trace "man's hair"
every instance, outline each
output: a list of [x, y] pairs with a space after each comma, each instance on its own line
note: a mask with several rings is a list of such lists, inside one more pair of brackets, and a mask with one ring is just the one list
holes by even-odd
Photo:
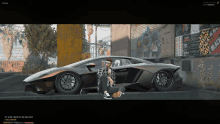
[[112, 64], [112, 59], [110, 58], [106, 58], [106, 61], [110, 61]]

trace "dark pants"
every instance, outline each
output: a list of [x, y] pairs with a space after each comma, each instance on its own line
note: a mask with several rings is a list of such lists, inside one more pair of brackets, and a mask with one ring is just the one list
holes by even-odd
[[112, 95], [117, 92], [119, 91], [124, 92], [125, 90], [125, 88], [123, 87], [115, 87], [107, 86], [108, 81], [107, 83], [108, 79], [107, 76], [103, 75], [104, 76], [101, 76], [100, 80], [99, 89], [99, 93], [104, 93], [104, 91], [106, 91], [111, 95]]

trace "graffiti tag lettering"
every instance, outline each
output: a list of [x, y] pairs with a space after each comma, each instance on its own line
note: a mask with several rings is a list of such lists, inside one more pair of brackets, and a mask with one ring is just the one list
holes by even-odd
[[215, 43], [212, 44], [211, 47], [212, 52], [213, 50], [212, 54], [213, 54], [217, 53], [213, 51], [220, 45], [220, 37], [218, 37], [215, 42]]
[[[211, 36], [211, 38], [209, 43], [209, 45], [213, 44], [214, 41], [217, 39], [220, 33], [220, 28], [219, 27], [217, 32], [215, 31], [215, 33], [213, 33], [213, 37]], [[217, 29], [216, 29], [217, 30]]]

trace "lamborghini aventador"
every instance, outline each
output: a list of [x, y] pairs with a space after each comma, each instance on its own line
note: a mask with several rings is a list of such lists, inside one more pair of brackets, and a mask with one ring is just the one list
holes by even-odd
[[83, 89], [91, 87], [96, 88], [97, 86], [97, 70], [104, 66], [104, 63], [107, 57], [111, 57], [113, 61], [112, 68], [116, 74], [116, 85], [127, 84], [123, 86], [130, 86], [128, 85], [138, 84], [144, 87], [151, 88], [152, 86], [155, 90], [164, 91], [168, 91], [174, 88], [178, 84], [182, 84], [182, 79], [179, 75], [178, 71], [181, 67], [172, 64], [156, 63], [151, 62], [146, 60], [132, 57], [120, 56], [105, 56], [103, 57], [91, 58], [77, 62], [61, 67], [53, 68], [38, 72], [26, 78], [22, 83], [26, 83], [25, 91], [30, 91], [38, 93], [47, 93], [52, 90], [54, 90], [62, 94], [76, 94], [82, 92], [82, 88]]

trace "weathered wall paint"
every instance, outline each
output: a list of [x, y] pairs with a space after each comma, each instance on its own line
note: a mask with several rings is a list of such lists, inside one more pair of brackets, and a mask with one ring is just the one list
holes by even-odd
[[86, 59], [91, 58], [91, 54], [89, 53], [82, 53], [82, 60]]
[[169, 24], [168, 26], [163, 29], [158, 32], [161, 34], [160, 40], [161, 42], [161, 58], [174, 57], [175, 55], [174, 56], [175, 52], [175, 48], [174, 44], [175, 46], [174, 40], [175, 42], [175, 25], [173, 24]]
[[111, 55], [120, 56], [128, 56], [132, 55], [130, 53], [130, 41], [131, 43], [130, 38], [131, 33], [130, 30], [130, 24], [113, 24], [112, 26], [111, 24], [112, 32], [112, 36], [111, 51]]
[[[219, 65], [220, 61], [220, 57], [206, 57], [202, 58], [190, 58], [182, 59], [182, 60], [177, 62], [177, 60], [174, 64], [179, 66], [181, 67], [178, 71], [180, 75], [183, 79], [183, 83], [189, 85], [195, 86], [196, 87], [200, 87], [199, 84], [199, 82], [202, 77], [201, 73], [200, 75], [200, 70], [199, 65], [201, 64], [200, 60], [204, 61], [206, 73], [206, 74], [210, 73], [209, 72], [208, 68], [209, 69], [212, 64], [213, 68], [213, 75], [209, 81], [209, 82], [213, 82], [217, 81], [217, 77], [219, 76], [220, 67]], [[191, 72], [183, 71], [182, 70], [182, 61], [184, 61], [185, 60], [191, 60], [192, 62], [192, 70]], [[207, 79], [206, 82], [208, 82]], [[207, 76], [209, 75], [205, 75]]]
[[57, 65], [58, 67], [67, 65], [82, 60], [82, 25], [78, 24], [58, 24], [57, 27], [57, 43], [58, 57], [58, 61]]

